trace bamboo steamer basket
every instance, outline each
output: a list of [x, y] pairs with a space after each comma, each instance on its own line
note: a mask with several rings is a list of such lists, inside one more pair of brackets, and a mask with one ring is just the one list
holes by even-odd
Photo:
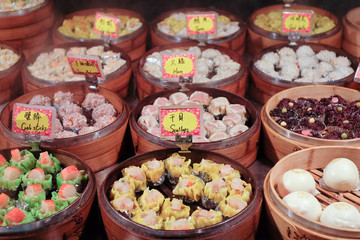
[[[226, 97], [230, 103], [244, 105], [248, 112], [250, 124], [248, 130], [237, 136], [219, 141], [203, 143], [193, 143], [192, 146], [193, 149], [207, 150], [224, 155], [242, 164], [247, 167], [251, 165], [256, 159], [258, 144], [260, 133], [260, 121], [258, 113], [252, 104], [244, 98], [234, 94], [217, 89], [194, 87], [187, 92], [185, 92], [188, 96], [195, 91], [202, 91], [207, 93], [214, 98], [217, 97]], [[129, 122], [132, 140], [136, 154], [138, 154], [160, 149], [175, 147], [175, 142], [162, 139], [145, 131], [138, 125], [137, 120], [140, 116], [141, 111], [144, 106], [151, 104], [159, 97], [169, 97], [172, 93], [179, 92], [175, 89], [156, 93], [140, 101], [131, 113]]]
[[52, 30], [52, 35], [53, 41], [55, 45], [72, 42], [88, 42], [100, 44], [105, 43], [100, 39], [91, 39], [77, 38], [69, 37], [59, 32], [58, 29], [62, 24], [65, 19], [71, 19], [75, 16], [85, 16], [94, 15], [98, 12], [108, 14], [123, 15], [137, 18], [141, 21], [143, 25], [139, 29], [132, 33], [127, 35], [123, 36], [111, 41], [111, 45], [112, 44], [120, 48], [124, 49], [130, 58], [133, 62], [140, 58], [144, 54], [146, 50], [146, 40], [147, 36], [148, 28], [147, 24], [144, 18], [139, 14], [130, 10], [114, 8], [98, 8], [94, 9], [90, 9], [78, 11], [74, 12], [63, 17], [57, 20]]
[[342, 48], [349, 53], [359, 58], [360, 56], [360, 7], [358, 7], [351, 10], [344, 16], [342, 20], [344, 27], [342, 43]]
[[296, 151], [307, 148], [319, 146], [339, 146], [360, 147], [360, 139], [336, 140], [323, 139], [305, 136], [288, 130], [282, 127], [273, 120], [269, 114], [270, 111], [275, 108], [279, 101], [285, 98], [289, 98], [296, 99], [301, 97], [308, 98], [314, 98], [319, 100], [324, 97], [329, 97], [336, 94], [351, 102], [360, 99], [360, 92], [355, 90], [343, 87], [326, 85], [320, 86], [304, 86], [291, 88], [280, 92], [271, 97], [261, 110], [262, 132], [262, 144], [265, 157], [275, 163], [280, 159], [289, 154]]
[[134, 71], [134, 75], [137, 83], [137, 90], [139, 98], [142, 99], [157, 92], [167, 90], [178, 88], [179, 86], [178, 82], [169, 81], [165, 81], [156, 77], [145, 71], [143, 67], [146, 61], [146, 58], [153, 53], [169, 49], [188, 49], [189, 47], [198, 46], [202, 51], [210, 48], [218, 50], [223, 54], [227, 55], [234, 61], [241, 65], [239, 72], [232, 76], [220, 80], [205, 82], [207, 83], [192, 83], [191, 85], [195, 87], [207, 87], [216, 88], [236, 94], [241, 96], [245, 96], [245, 94], [247, 83], [248, 70], [243, 60], [239, 55], [232, 51], [226, 48], [220, 46], [214, 45], [199, 46], [194, 42], [188, 42], [186, 43], [175, 43], [156, 47], [146, 53], [140, 60]]
[[315, 85], [325, 85], [344, 86], [356, 89], [359, 85], [353, 81], [356, 70], [359, 62], [356, 58], [338, 48], [336, 48], [322, 44], [310, 43], [302, 43], [295, 46], [291, 46], [287, 44], [284, 44], [272, 46], [265, 49], [256, 54], [249, 64], [249, 68], [251, 77], [249, 83], [249, 87], [248, 91], [250, 98], [263, 105], [274, 95], [283, 90], [293, 87], [311, 85], [311, 84], [303, 82], [296, 82], [285, 80], [279, 79], [271, 76], [264, 73], [254, 66], [254, 63], [258, 60], [265, 54], [271, 52], [275, 52], [280, 49], [284, 47], [289, 47], [295, 50], [301, 46], [304, 45], [310, 46], [314, 51], [316, 53], [322, 50], [328, 50], [336, 53], [336, 56], [343, 56], [348, 58], [351, 62], [351, 66], [354, 70], [354, 73], [349, 75], [348, 76], [334, 81], [330, 81], [318, 83]]
[[166, 34], [162, 32], [157, 28], [157, 24], [173, 14], [182, 12], [186, 13], [197, 12], [207, 12], [211, 11], [228, 17], [233, 21], [239, 22], [240, 29], [236, 32], [228, 36], [212, 39], [207, 40], [206, 43], [213, 44], [228, 48], [234, 51], [240, 55], [243, 55], [245, 51], [246, 25], [241, 19], [241, 18], [227, 11], [222, 10], [218, 9], [202, 8], [184, 8], [166, 12], [158, 16], [150, 25], [150, 31], [152, 48], [162, 45], [173, 43], [192, 41], [187, 38], [183, 38]]
[[52, 28], [54, 21], [54, 12], [52, 0], [45, 0], [44, 3], [38, 5], [27, 9], [15, 11], [4, 12], [0, 13], [0, 41], [5, 41], [14, 47], [20, 48], [27, 57], [49, 44], [50, 38], [50, 29]]
[[[54, 86], [68, 83], [70, 82], [57, 82], [36, 77], [31, 74], [27, 67], [35, 62], [37, 57], [42, 53], [50, 52], [56, 48], [63, 48], [67, 50], [73, 47], [84, 47], [88, 48], [101, 45], [101, 44], [85, 42], [74, 42], [54, 46], [54, 45], [44, 48], [39, 52], [33, 55], [26, 60], [21, 71], [23, 87], [25, 93], [39, 89], [45, 87]], [[131, 61], [129, 57], [125, 51], [115, 46], [111, 45], [110, 47], [105, 47], [104, 50], [106, 51], [110, 50], [116, 53], [120, 53], [121, 58], [127, 62], [125, 64], [115, 71], [107, 75], [105, 80], [99, 85], [116, 93], [121, 97], [124, 98], [128, 95], [128, 91], [131, 74], [132, 72]]]
[[[167, 239], [218, 239], [222, 237], [229, 239], [255, 239], [255, 234], [258, 226], [262, 201], [261, 190], [256, 184], [255, 179], [247, 168], [235, 161], [229, 158], [219, 154], [207, 151], [199, 150], [193, 150], [189, 153], [179, 153], [184, 156], [193, 163], [199, 163], [203, 158], [211, 160], [218, 163], [224, 163], [229, 164], [235, 169], [239, 171], [243, 179], [252, 185], [253, 195], [247, 207], [240, 213], [222, 222], [209, 227], [192, 230], [175, 231], [155, 230], [144, 226], [134, 222], [124, 215], [115, 210], [110, 203], [108, 194], [114, 181], [118, 180], [121, 176], [121, 169], [134, 165], [138, 166], [147, 161], [154, 159], [165, 159], [178, 149], [164, 149], [162, 150], [154, 151], [135, 156], [124, 161], [109, 173], [102, 184], [99, 193], [99, 203], [102, 217], [107, 235], [109, 239], [158, 239], [162, 238]], [[173, 198], [169, 185], [166, 185], [166, 180], [163, 185], [159, 187], [161, 192], [167, 197]]]
[[[48, 151], [54, 155], [60, 162], [66, 166], [71, 165], [75, 165], [80, 170], [84, 170], [88, 177], [87, 183], [78, 199], [77, 199], [66, 208], [51, 216], [31, 223], [16, 226], [6, 227], [0, 227], [0, 238], [5, 240], [14, 239], [31, 240], [29, 239], [39, 240], [52, 239], [56, 240], [69, 239], [79, 239], [82, 233], [85, 223], [90, 211], [96, 193], [95, 180], [94, 174], [86, 163], [85, 163], [78, 157], [65, 151], [59, 150], [55, 148], [40, 148], [44, 151]], [[10, 159], [10, 149], [5, 149], [1, 148], [0, 152], [6, 159]], [[25, 148], [19, 148], [20, 150]]]
[[5, 71], [0, 71], [0, 105], [5, 103], [21, 95], [23, 92], [21, 81], [21, 69], [23, 64], [25, 60], [25, 57], [23, 53], [17, 48], [12, 47], [8, 45], [8, 44], [4, 42], [0, 42], [0, 48], [3, 49], [9, 49], [11, 50], [20, 57], [16, 63], [9, 68], [4, 70]]
[[[323, 188], [318, 184], [320, 179], [322, 178], [323, 170], [332, 159], [343, 157], [350, 159], [360, 168], [360, 149], [358, 148], [339, 146], [324, 146], [305, 149], [288, 155], [282, 158], [267, 175], [264, 182], [264, 194], [267, 214], [273, 228], [277, 229], [283, 239], [312, 239], [316, 240], [335, 239], [360, 239], [360, 230], [332, 227], [306, 217], [298, 212], [290, 210], [287, 204], [282, 200], [277, 191], [277, 188], [282, 175], [287, 171], [296, 168], [301, 168], [309, 171], [316, 181], [316, 188], [320, 193], [315, 196], [319, 201], [323, 209], [331, 203], [340, 201], [352, 204], [359, 210], [359, 191], [354, 191], [341, 193], [337, 192], [332, 192]], [[272, 234], [277, 235], [276, 230]]]
[[288, 36], [267, 31], [255, 25], [254, 21], [256, 17], [261, 14], [266, 14], [272, 11], [295, 10], [312, 10], [320, 15], [329, 17], [337, 25], [332, 29], [323, 33], [306, 36], [301, 36], [299, 41], [315, 43], [319, 43], [335, 47], [340, 49], [342, 37], [342, 25], [338, 18], [333, 14], [323, 9], [318, 8], [310, 6], [292, 4], [290, 8], [284, 8], [284, 5], [278, 4], [280, 5], [272, 5], [259, 9], [252, 13], [247, 22], [248, 27], [247, 40], [247, 51], [252, 55], [254, 55], [263, 49], [274, 45], [288, 43]]
[[[56, 139], [52, 141], [42, 141], [41, 146], [55, 148], [67, 151], [81, 158], [94, 172], [99, 171], [114, 164], [117, 160], [127, 126], [129, 115], [129, 109], [126, 103], [116, 94], [109, 90], [99, 87], [97, 93], [104, 96], [108, 102], [112, 104], [117, 111], [119, 115], [115, 121], [106, 127], [94, 132], [70, 138]], [[63, 84], [51, 87], [43, 88], [25, 94], [9, 103], [5, 106], [0, 114], [0, 132], [3, 137], [0, 140], [0, 148], [14, 148], [12, 147], [26, 144], [24, 139], [11, 132], [11, 122], [13, 106], [16, 103], [28, 103], [32, 97], [39, 94], [53, 98], [54, 93], [58, 91], [69, 92], [73, 93], [74, 102], [82, 102], [85, 98], [86, 94], [92, 92], [86, 84]]]

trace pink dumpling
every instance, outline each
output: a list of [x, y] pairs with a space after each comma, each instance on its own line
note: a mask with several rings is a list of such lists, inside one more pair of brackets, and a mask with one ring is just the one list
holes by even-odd
[[200, 91], [196, 91], [194, 92], [190, 95], [189, 100], [197, 101], [198, 102], [203, 105], [209, 105], [211, 101], [211, 98], [208, 93], [207, 93]]
[[55, 134], [59, 132], [63, 131], [63, 127], [59, 119], [57, 118], [55, 118], [54, 125], [54, 132]]
[[165, 106], [171, 106], [172, 104], [167, 98], [163, 97], [159, 97], [154, 101], [153, 105], [160, 107]]
[[209, 141], [206, 137], [198, 136], [193, 136], [193, 143], [198, 143], [209, 142]]
[[223, 140], [229, 138], [229, 135], [224, 132], [216, 132], [212, 134], [209, 138], [209, 140], [210, 142], [215, 141]]
[[63, 124], [64, 128], [75, 129], [79, 129], [83, 127], [87, 126], [87, 120], [85, 116], [79, 113], [75, 112], [68, 115], [65, 115], [63, 119]]
[[116, 120], [116, 117], [108, 115], [104, 115], [102, 116], [97, 119], [96, 120], [96, 124], [95, 122], [94, 127], [98, 128], [99, 129], [103, 128], [109, 125]]
[[206, 121], [210, 121], [215, 120], [214, 116], [210, 113], [209, 112], [205, 112], [203, 113], [203, 117], [204, 123]]
[[76, 112], [77, 113], [81, 113], [81, 107], [76, 104], [69, 102], [61, 102], [63, 103], [59, 106], [58, 113], [59, 117], [65, 117], [65, 116]]
[[148, 127], [147, 132], [157, 137], [160, 137], [161, 135], [161, 128], [158, 126], [154, 126], [149, 128]]
[[228, 115], [224, 116], [222, 120], [227, 127], [232, 127], [238, 124], [245, 124], [246, 120], [247, 119], [243, 119], [245, 118], [237, 114], [230, 114], [232, 115]]
[[141, 128], [146, 131], [150, 128], [153, 127], [158, 127], [158, 125], [159, 125], [157, 121], [153, 116], [149, 115], [145, 116], [140, 116], [138, 120], [138, 123]]
[[159, 107], [155, 105], [147, 105], [142, 108], [141, 115], [144, 116], [150, 115], [157, 119], [159, 114]]
[[194, 106], [199, 105], [200, 105], [199, 102], [190, 100], [187, 100], [180, 103], [181, 106], [188, 106], [186, 105], [190, 106], [193, 105], [191, 106], [196, 105]]
[[105, 115], [111, 116], [115, 116], [116, 115], [116, 111], [112, 104], [108, 103], [104, 103], [94, 108], [92, 113], [92, 117], [95, 121], [99, 118]]
[[230, 104], [227, 98], [223, 97], [217, 97], [212, 100], [208, 108], [208, 111], [214, 115], [216, 116], [217, 115], [226, 113], [226, 109]]
[[204, 127], [207, 132], [208, 132], [210, 136], [215, 133], [218, 132], [225, 132], [227, 128], [225, 124], [220, 120], [213, 120], [211, 121], [207, 121], [204, 123]]
[[229, 130], [228, 134], [231, 136], [236, 136], [244, 132], [249, 129], [246, 125], [240, 124], [234, 126]]
[[179, 92], [175, 93], [174, 93], [169, 96], [169, 101], [174, 105], [178, 105], [182, 102], [188, 100], [188, 96], [185, 93]]
[[59, 91], [54, 94], [54, 103], [59, 104], [57, 105], [61, 105], [65, 103], [65, 102], [69, 102], [72, 103], [73, 101], [73, 93], [69, 92], [65, 92]]
[[227, 106], [226, 110], [226, 114], [228, 115], [233, 114], [238, 114], [242, 116], [246, 117], [246, 112], [247, 114], [245, 106], [238, 104], [229, 104], [231, 105]]

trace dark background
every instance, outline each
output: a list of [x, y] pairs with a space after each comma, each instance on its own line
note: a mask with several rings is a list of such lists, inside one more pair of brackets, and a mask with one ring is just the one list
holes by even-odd
[[[53, 0], [57, 16], [62, 16], [75, 11], [93, 8], [103, 8], [107, 7], [128, 9], [136, 12], [140, 14], [148, 21], [152, 21], [160, 14], [167, 11], [187, 7], [212, 7], [229, 11], [241, 17], [245, 21], [253, 11], [265, 6], [275, 4], [282, 4], [283, 0], [204, 0]], [[343, 16], [351, 9], [360, 6], [360, 0], [298, 0], [294, 2], [299, 4], [315, 6], [329, 11], [341, 18]]]

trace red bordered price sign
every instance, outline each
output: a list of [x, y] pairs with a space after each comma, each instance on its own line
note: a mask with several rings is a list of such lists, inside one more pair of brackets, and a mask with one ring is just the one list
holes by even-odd
[[118, 36], [118, 28], [120, 21], [119, 19], [114, 17], [110, 16], [100, 13], [96, 13], [95, 17], [94, 26], [94, 32], [95, 32], [102, 35], [111, 37], [112, 38], [117, 38]]
[[183, 77], [195, 76], [195, 54], [193, 53], [185, 53], [185, 54], [163, 55], [162, 54], [162, 58], [163, 78], [178, 78], [182, 76]]
[[187, 27], [187, 31], [189, 35], [204, 34], [216, 34], [217, 18], [218, 13], [203, 13], [199, 14], [190, 14], [186, 15]]
[[283, 19], [282, 30], [284, 33], [293, 32], [307, 33], [311, 33], [311, 24], [313, 12], [311, 11], [300, 11], [294, 12], [288, 11], [290, 12], [283, 12]]
[[104, 78], [104, 75], [103, 75], [99, 57], [94, 56], [78, 55], [68, 55], [68, 60], [71, 68], [74, 74], [85, 75], [90, 76], [94, 76], [98, 78]]
[[20, 104], [16, 103], [13, 108], [12, 123], [12, 131], [15, 133], [28, 134], [35, 135], [39, 134], [41, 136], [52, 137], [54, 130], [54, 123], [56, 116], [56, 110], [54, 107], [36, 106], [37, 105]]
[[202, 107], [196, 106], [186, 106], [182, 107], [175, 107], [177, 108], [166, 107], [160, 108], [160, 118], [161, 136], [167, 137], [168, 136], [174, 136], [178, 134], [182, 136], [186, 136], [186, 135], [190, 134], [194, 136], [201, 136], [202, 130], [202, 115], [203, 111]]

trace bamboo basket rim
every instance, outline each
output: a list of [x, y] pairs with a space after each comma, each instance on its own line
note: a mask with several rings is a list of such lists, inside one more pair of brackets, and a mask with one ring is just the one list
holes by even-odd
[[197, 229], [189, 230], [180, 230], [176, 231], [172, 230], [156, 230], [137, 223], [121, 215], [112, 207], [108, 198], [108, 193], [110, 185], [110, 179], [118, 179], [122, 168], [126, 167], [130, 163], [136, 160], [139, 162], [145, 159], [153, 159], [154, 154], [156, 156], [161, 153], [167, 153], [169, 156], [181, 149], [175, 148], [169, 148], [167, 149], [157, 150], [140, 154], [127, 159], [115, 168], [110, 171], [105, 178], [100, 187], [99, 196], [99, 202], [103, 205], [106, 210], [110, 209], [107, 213], [108, 216], [114, 223], [119, 222], [125, 225], [126, 229], [138, 232], [143, 235], [150, 236], [153, 238], [162, 238], [169, 234], [168, 238], [184, 238], [184, 236], [193, 238], [204, 237], [208, 235], [207, 232], [216, 230], [217, 228], [232, 224], [233, 225], [238, 223], [245, 219], [250, 220], [253, 218], [252, 213], [259, 207], [256, 202], [259, 202], [260, 208], [263, 199], [261, 191], [255, 179], [250, 171], [240, 163], [230, 158], [220, 154], [204, 150], [192, 150], [191, 154], [196, 153], [204, 153], [208, 155], [220, 157], [240, 172], [241, 176], [247, 175], [247, 180], [252, 186], [253, 196], [251, 197], [251, 201], [244, 210], [234, 216], [227, 219], [226, 220], [214, 225]]
[[228, 11], [216, 8], [194, 7], [192, 8], [182, 8], [165, 12], [161, 14], [153, 20], [150, 24], [150, 30], [162, 38], [172, 42], [184, 42], [188, 41], [197, 42], [199, 41], [188, 38], [184, 38], [163, 33], [157, 28], [157, 24], [161, 21], [167, 17], [172, 15], [174, 13], [184, 12], [205, 11], [214, 11], [219, 14], [224, 15], [228, 17], [232, 20], [239, 22], [239, 27], [240, 29], [236, 32], [227, 36], [215, 38], [206, 40], [206, 43], [213, 44], [217, 44], [219, 43], [231, 41], [242, 35], [246, 33], [246, 23], [238, 16]]
[[[80, 196], [72, 203], [67, 207], [60, 211], [46, 218], [29, 223], [15, 226], [5, 227], [0, 227], [0, 236], [17, 236], [20, 234], [31, 234], [37, 232], [46, 230], [54, 227], [57, 225], [62, 225], [62, 222], [66, 223], [68, 221], [75, 215], [83, 210], [86, 206], [89, 200], [93, 199], [95, 195], [96, 191], [95, 184], [95, 178], [94, 174], [89, 166], [77, 156], [67, 151], [59, 149], [52, 149], [50, 150], [46, 147], [41, 147], [41, 149], [51, 151], [51, 153], [60, 154], [65, 155], [74, 159], [85, 170], [88, 175], [88, 181], [86, 186]], [[22, 147], [19, 149], [30, 148], [28, 147]], [[10, 149], [2, 149], [6, 150], [10, 151]], [[86, 198], [84, 193], [86, 193]]]
[[[271, 109], [269, 109], [270, 102], [274, 102], [274, 99], [277, 99], [279, 95], [282, 95], [291, 92], [295, 91], [302, 92], [307, 92], [306, 89], [312, 88], [317, 88], [321, 89], [328, 88], [338, 89], [342, 91], [347, 91], [353, 94], [359, 95], [359, 101], [360, 99], [360, 92], [352, 89], [338, 86], [328, 85], [311, 85], [309, 86], [300, 86], [284, 90], [274, 95], [266, 102], [261, 111], [261, 118], [262, 122], [266, 122], [272, 129], [282, 136], [302, 143], [309, 143], [310, 140], [313, 144], [330, 146], [332, 145], [341, 146], [345, 146], [349, 144], [360, 143], [360, 138], [336, 140], [318, 138], [314, 137], [305, 136], [301, 134], [290, 131], [276, 123], [272, 118], [269, 113]], [[334, 90], [332, 94], [335, 94]], [[320, 96], [319, 99], [324, 96]], [[328, 95], [324, 97], [329, 97]]]
[[13, 17], [17, 17], [25, 15], [38, 10], [45, 7], [46, 6], [51, 3], [51, 0], [44, 0], [44, 2], [35, 6], [29, 8], [18, 10], [14, 10], [10, 11], [0, 12], [0, 19], [3, 18]]
[[340, 86], [353, 81], [356, 71], [349, 75], [340, 79], [317, 83], [295, 82], [282, 79], [270, 76], [266, 74], [260, 70], [254, 65], [256, 60], [260, 60], [263, 55], [270, 52], [273, 52], [282, 48], [283, 47], [288, 47], [293, 49], [297, 49], [298, 47], [306, 45], [307, 46], [319, 48], [324, 48], [321, 50], [329, 50], [335, 52], [337, 56], [344, 56], [348, 58], [351, 62], [351, 67], [356, 69], [359, 63], [358, 59], [352, 55], [339, 48], [338, 48], [320, 43], [310, 43], [300, 42], [302, 43], [295, 45], [297, 46], [292, 46], [288, 44], [277, 44], [266, 48], [255, 54], [255, 55], [251, 60], [249, 64], [249, 68], [250, 72], [254, 74], [260, 78], [264, 81], [268, 83], [273, 84], [280, 86], [289, 88], [290, 87], [312, 85], [310, 86], [319, 85], [329, 85]]
[[[46, 145], [46, 147], [63, 147], [72, 146], [75, 144], [81, 144], [89, 142], [95, 140], [99, 140], [107, 136], [116, 130], [120, 129], [123, 125], [127, 123], [130, 113], [129, 108], [125, 101], [121, 98], [115, 93], [102, 87], [97, 87], [102, 93], [106, 93], [107, 97], [109, 95], [116, 96], [117, 100], [122, 104], [122, 109], [115, 109], [118, 111], [119, 115], [115, 121], [103, 128], [96, 131], [81, 135], [73, 137], [63, 138], [55, 138], [52, 140], [45, 140], [41, 142]], [[12, 132], [7, 123], [0, 120], [0, 126], [4, 132], [6, 137], [18, 140], [25, 145], [25, 136], [20, 136]], [[71, 89], [78, 88], [80, 89], [88, 85], [80, 83], [70, 83], [62, 85], [65, 87]], [[10, 102], [4, 107], [0, 113], [0, 118], [2, 120], [5, 109], [10, 108], [12, 112], [13, 105], [17, 102], [17, 98]], [[54, 88], [53, 86], [39, 89], [25, 94], [22, 96], [29, 95], [35, 95], [40, 92], [50, 89]]]
[[355, 7], [357, 8], [354, 8], [347, 12], [347, 14], [343, 16], [343, 25], [345, 26], [347, 24], [358, 31], [360, 31], [360, 26], [353, 23], [354, 22], [349, 19], [349, 18], [351, 14], [354, 14], [354, 12], [359, 11], [360, 11], [360, 7]]
[[[252, 121], [251, 127], [247, 130], [239, 135], [222, 140], [210, 142], [197, 143], [193, 143], [191, 148], [196, 149], [208, 149], [215, 150], [232, 147], [249, 140], [260, 128], [261, 123], [260, 116], [254, 106], [245, 98], [235, 94], [225, 91], [219, 89], [215, 89], [200, 87], [191, 87], [189, 92], [197, 91], [212, 92], [210, 91], [217, 92], [219, 96], [230, 96], [233, 98], [238, 98], [243, 106], [245, 104], [246, 109], [250, 116]], [[130, 125], [137, 134], [156, 144], [167, 148], [176, 146], [174, 141], [162, 139], [145, 131], [138, 125], [137, 120], [141, 111], [142, 107], [150, 103], [149, 100], [154, 100], [158, 97], [173, 93], [178, 92], [178, 89], [172, 89], [174, 90], [161, 91], [146, 97], [139, 102], [133, 110], [130, 115], [129, 121]]]
[[4, 41], [0, 41], [0, 48], [9, 49], [19, 56], [19, 58], [17, 62], [15, 63], [10, 67], [2, 71], [0, 71], [0, 80], [3, 78], [19, 69], [21, 69], [23, 64], [25, 61], [25, 56], [23, 52], [17, 47], [14, 47], [10, 45]]
[[[300, 36], [300, 38], [299, 42], [302, 42], [313, 41], [329, 37], [341, 31], [342, 31], [342, 23], [337, 16], [327, 10], [308, 5], [296, 4], [291, 4], [291, 6], [302, 7], [310, 9], [312, 9], [315, 11], [326, 11], [332, 18], [336, 20], [335, 24], [336, 24], [334, 28], [322, 33], [309, 35], [310, 36]], [[273, 5], [270, 5], [263, 8], [257, 10], [251, 14], [247, 21], [247, 24], [248, 28], [258, 34], [271, 39], [283, 41], [288, 41], [288, 35], [281, 34], [268, 31], [265, 30], [255, 25], [253, 22], [256, 16], [260, 10], [265, 10], [273, 8], [285, 9], [283, 4], [277, 4]]]
[[[42, 84], [48, 86], [54, 86], [62, 84], [73, 83], [84, 83], [85, 81], [61, 82], [59, 82], [43, 79], [33, 76], [27, 68], [30, 64], [34, 63], [37, 57], [42, 53], [46, 53], [51, 51], [57, 48], [63, 48], [67, 50], [72, 47], [84, 47], [89, 48], [102, 45], [103, 44], [84, 42], [68, 42], [70, 43], [65, 43], [57, 45], [51, 45], [44, 48], [28, 57], [22, 67], [22, 73], [27, 79], [31, 83], [38, 84]], [[105, 80], [98, 85], [108, 82], [117, 78], [121, 76], [127, 72], [127, 71], [132, 69], [131, 66], [131, 61], [129, 56], [123, 49], [118, 47], [114, 45], [110, 45], [109, 47], [104, 47], [104, 50], [111, 50], [117, 53], [120, 53], [120, 57], [126, 61], [125, 64], [115, 71], [105, 76]]]
[[155, 52], [159, 52], [165, 50], [178, 48], [178, 49], [198, 46], [201, 50], [208, 49], [214, 49], [218, 50], [223, 54], [227, 55], [234, 61], [240, 64], [240, 70], [235, 74], [229, 77], [218, 80], [200, 83], [192, 83], [192, 86], [199, 87], [211, 87], [216, 88], [224, 86], [234, 82], [234, 80], [238, 80], [247, 74], [247, 67], [242, 57], [232, 50], [221, 46], [211, 44], [207, 44], [204, 46], [199, 46], [197, 42], [191, 41], [193, 42], [184, 42], [172, 43], [155, 47], [145, 53], [141, 58], [135, 69], [137, 70], [135, 74], [139, 74], [145, 81], [149, 82], [154, 85], [164, 88], [168, 88], [170, 89], [175, 88], [178, 86], [177, 82], [167, 81], [161, 79], [154, 76], [148, 72], [146, 72], [143, 68], [144, 65], [148, 56]]
[[[304, 152], [307, 152], [319, 150], [328, 151], [332, 149], [339, 149], [351, 151], [358, 151], [360, 154], [360, 148], [353, 147], [339, 146], [320, 146], [318, 147], [313, 147], [297, 151], [289, 154], [278, 161], [271, 170], [268, 174], [269, 177], [270, 195], [273, 201], [278, 208], [288, 217], [298, 223], [310, 228], [312, 230], [318, 231], [323, 234], [327, 234], [336, 235], [341, 231], [345, 233], [347, 237], [360, 237], [360, 230], [358, 229], [343, 228], [337, 227], [331, 227], [318, 221], [309, 218], [293, 210], [290, 210], [290, 208], [280, 197], [275, 188], [275, 180], [274, 171], [278, 168], [290, 158], [297, 155], [301, 156]], [[329, 163], [331, 160], [329, 158]], [[304, 170], [309, 170], [308, 168]]]
[[60, 18], [56, 21], [52, 30], [53, 35], [59, 38], [63, 39], [68, 42], [88, 42], [101, 43], [105, 42], [101, 39], [96, 39], [76, 38], [67, 36], [59, 32], [58, 29], [62, 24], [65, 19], [69, 19], [78, 14], [83, 15], [81, 14], [88, 15], [94, 14], [97, 12], [111, 13], [120, 14], [124, 13], [129, 15], [133, 15], [137, 18], [142, 22], [142, 26], [140, 28], [133, 32], [117, 38], [113, 40], [111, 38], [111, 44], [119, 44], [128, 40], [135, 39], [143, 33], [148, 31], [148, 25], [143, 16], [133, 11], [127, 9], [117, 8], [94, 8], [92, 9], [88, 9], [76, 11], [66, 15]]

